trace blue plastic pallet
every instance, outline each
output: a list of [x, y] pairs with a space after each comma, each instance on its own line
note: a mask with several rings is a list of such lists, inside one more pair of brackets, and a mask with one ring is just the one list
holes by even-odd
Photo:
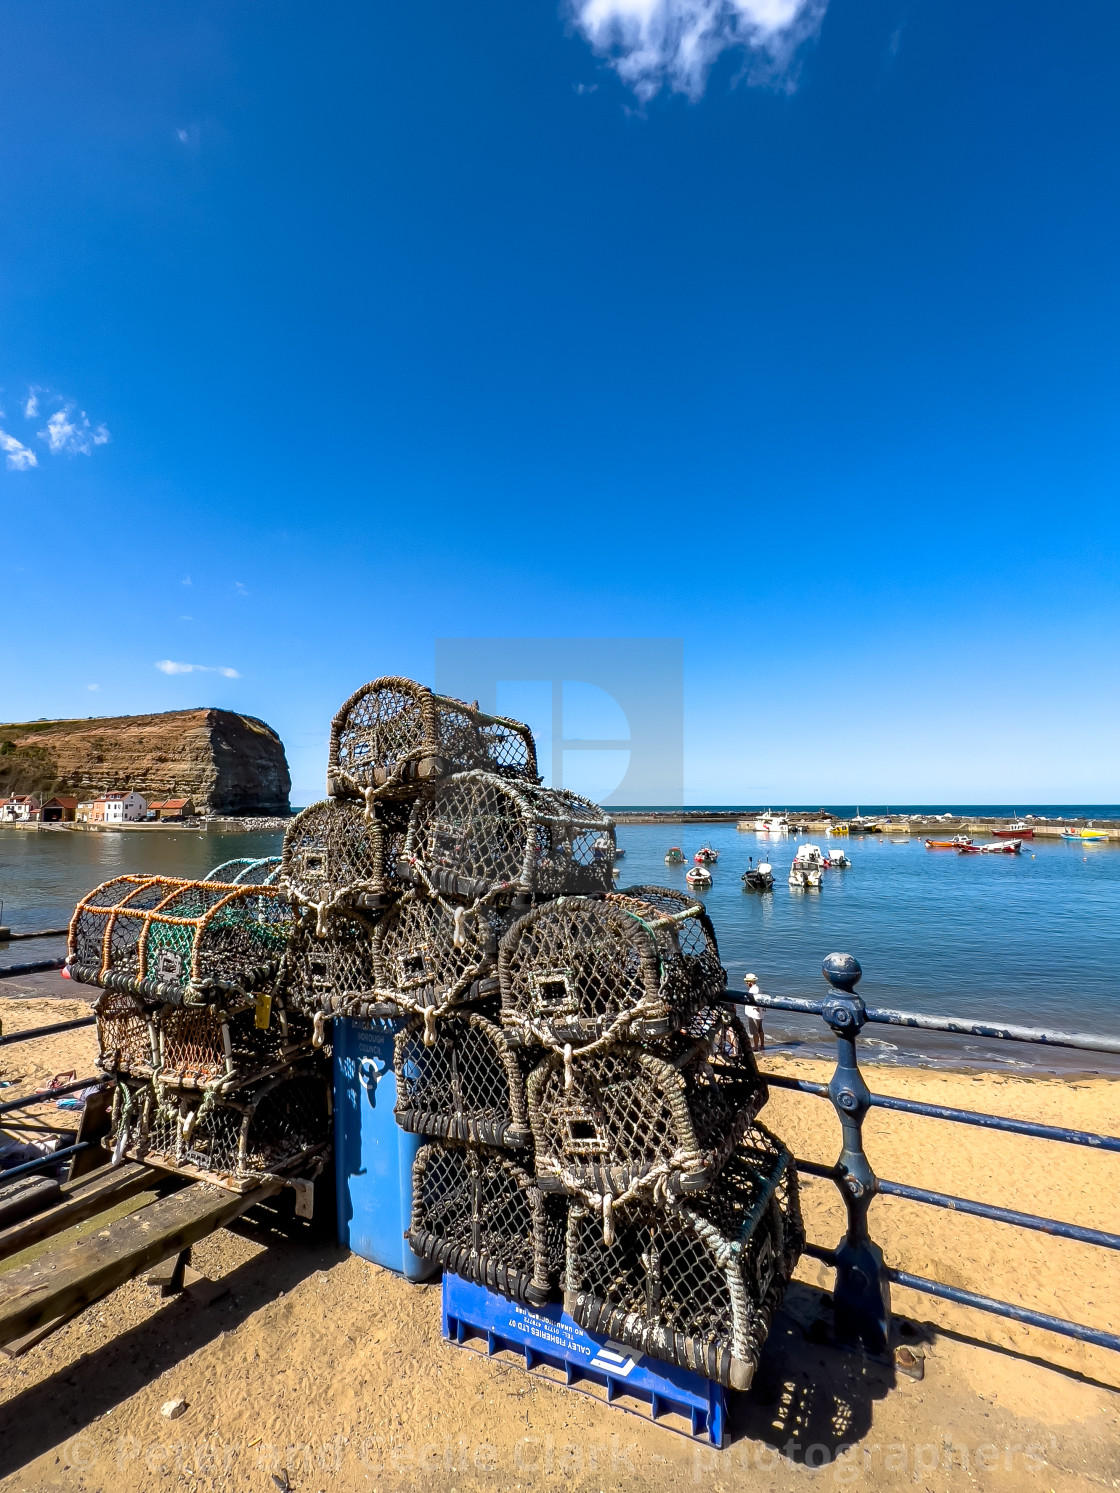
[[689, 1420], [694, 1438], [706, 1437], [717, 1449], [723, 1446], [727, 1394], [722, 1386], [683, 1368], [638, 1354], [635, 1350], [586, 1332], [557, 1304], [534, 1310], [445, 1271], [442, 1289], [442, 1336], [463, 1345], [467, 1336], [485, 1336], [489, 1356], [504, 1349], [523, 1353], [526, 1370], [545, 1363], [564, 1372], [567, 1385], [578, 1389], [582, 1381], [605, 1388], [607, 1404], [625, 1396], [649, 1403], [652, 1421], [670, 1412]]

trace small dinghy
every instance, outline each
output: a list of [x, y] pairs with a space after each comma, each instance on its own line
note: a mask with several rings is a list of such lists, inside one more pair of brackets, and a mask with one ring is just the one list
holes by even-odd
[[964, 850], [972, 845], [972, 839], [968, 836], [961, 834], [950, 840], [941, 840], [925, 839], [926, 849], [932, 850], [939, 849]]
[[693, 859], [696, 864], [713, 864], [718, 861], [719, 856], [719, 852], [713, 849], [709, 846], [702, 846], [695, 854]]
[[675, 865], [683, 864], [686, 860], [683, 851], [678, 847], [671, 847], [664, 858], [666, 864]]
[[985, 854], [1020, 854], [1022, 845], [1022, 840], [1008, 840], [983, 844], [978, 849]]
[[745, 889], [749, 891], [767, 891], [772, 890], [774, 881], [772, 866], [767, 862], [760, 862], [756, 867], [751, 856], [749, 860], [748, 868], [741, 877]]
[[694, 866], [685, 875], [686, 884], [694, 888], [707, 888], [712, 886], [712, 876], [705, 866]]
[[850, 859], [843, 850], [834, 848], [830, 850], [828, 861], [829, 866], [834, 869], [850, 868], [852, 863]]

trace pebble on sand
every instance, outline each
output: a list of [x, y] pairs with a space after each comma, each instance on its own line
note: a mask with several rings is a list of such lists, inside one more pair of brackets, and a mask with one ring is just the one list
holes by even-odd
[[188, 1409], [187, 1402], [181, 1398], [175, 1398], [164, 1403], [161, 1409], [161, 1414], [165, 1417], [171, 1419], [175, 1419], [181, 1416]]

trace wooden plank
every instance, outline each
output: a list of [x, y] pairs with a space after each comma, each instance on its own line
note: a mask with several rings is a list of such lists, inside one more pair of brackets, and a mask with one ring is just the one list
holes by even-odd
[[146, 1188], [161, 1184], [165, 1177], [135, 1162], [114, 1169], [104, 1167], [99, 1174], [84, 1178], [79, 1182], [61, 1184], [62, 1200], [54, 1207], [0, 1231], [0, 1261], [49, 1236], [59, 1232]]
[[199, 1182], [114, 1221], [106, 1229], [66, 1245], [30, 1263], [0, 1275], [0, 1345], [8, 1343], [73, 1310], [91, 1303], [132, 1277], [189, 1248], [194, 1243], [242, 1214], [256, 1203], [280, 1190], [280, 1184], [265, 1184], [252, 1193], [236, 1195]]

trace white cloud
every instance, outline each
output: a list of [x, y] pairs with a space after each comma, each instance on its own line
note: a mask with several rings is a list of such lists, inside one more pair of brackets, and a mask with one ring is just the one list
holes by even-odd
[[157, 661], [155, 667], [166, 674], [171, 675], [180, 675], [200, 672], [215, 673], [227, 678], [236, 679], [241, 677], [238, 671], [227, 666], [206, 666], [169, 660]]
[[249, 593], [245, 586], [239, 581], [235, 581], [235, 589], [236, 593], [242, 596], [248, 596]]
[[93, 428], [85, 412], [75, 410], [74, 405], [65, 405], [50, 416], [45, 429], [38, 432], [39, 437], [46, 440], [52, 454], [89, 454], [94, 447], [109, 442], [110, 433], [103, 423]]
[[92, 691], [97, 691], [99, 688], [99, 684], [93, 683], [86, 686], [87, 690]]
[[703, 93], [709, 69], [721, 53], [730, 49], [744, 51], [755, 73], [769, 80], [787, 79], [797, 48], [819, 29], [828, 0], [570, 0], [575, 23], [594, 49], [607, 58], [642, 101], [650, 99], [664, 86], [695, 99]]
[[0, 449], [5, 453], [8, 469], [16, 471], [25, 471], [38, 466], [38, 461], [35, 453], [23, 445], [18, 439], [0, 430]]
[[24, 408], [24, 417], [29, 420], [37, 418], [39, 413], [38, 395], [36, 390], [32, 389], [29, 393]]

